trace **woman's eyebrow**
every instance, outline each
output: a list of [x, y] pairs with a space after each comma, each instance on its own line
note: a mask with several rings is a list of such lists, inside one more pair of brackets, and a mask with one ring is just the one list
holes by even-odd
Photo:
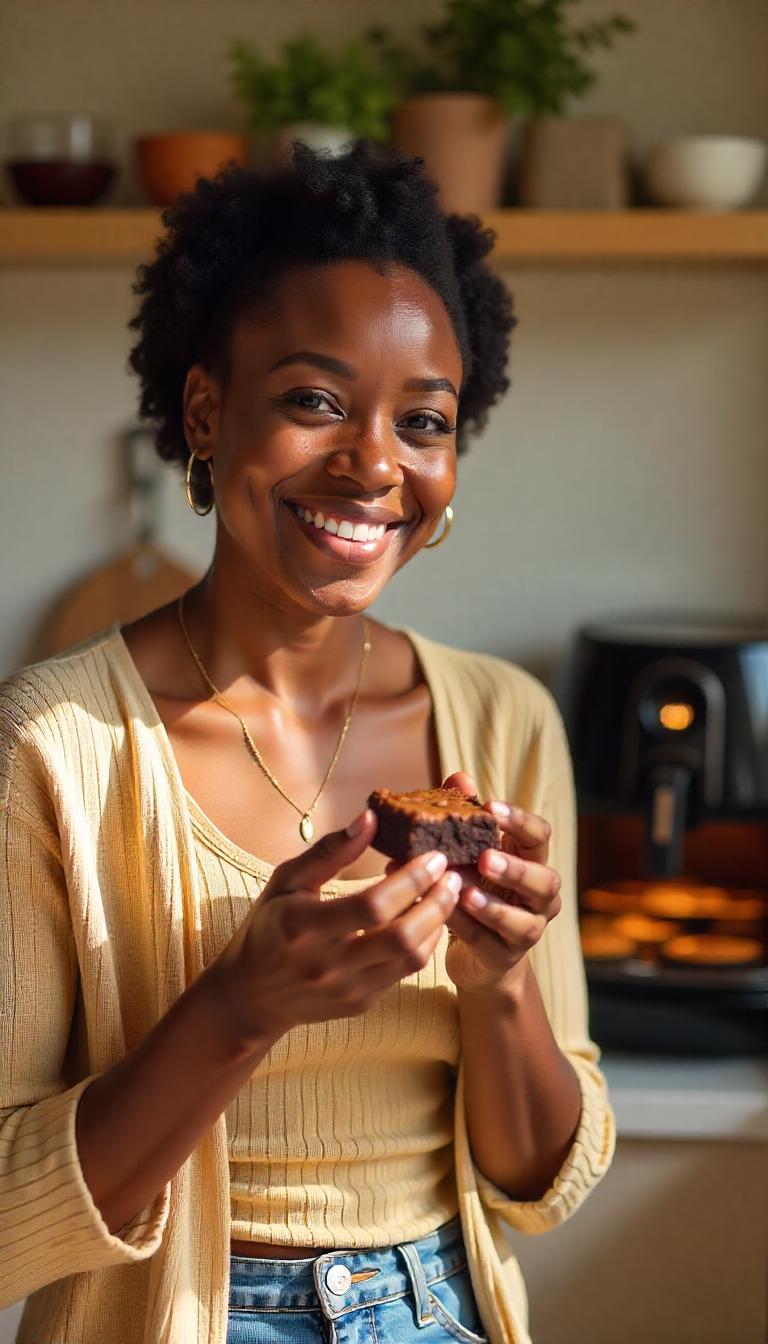
[[440, 378], [414, 378], [404, 384], [403, 390], [408, 391], [420, 391], [424, 392], [437, 391], [445, 391], [451, 393], [458, 401], [458, 394], [452, 383], [448, 379]]
[[[300, 363], [310, 364], [350, 380], [356, 380], [359, 376], [358, 371], [351, 365], [332, 356], [312, 351], [297, 351], [278, 360], [270, 369], [269, 373], [291, 364]], [[458, 394], [452, 383], [447, 378], [415, 378], [407, 381], [402, 390], [427, 392], [436, 391], [445, 391], [451, 394], [458, 400]]]
[[284, 357], [279, 360], [271, 367], [270, 372], [290, 364], [299, 363], [312, 364], [326, 371], [351, 380], [357, 379], [358, 373], [351, 365], [332, 356], [310, 351], [298, 351]]

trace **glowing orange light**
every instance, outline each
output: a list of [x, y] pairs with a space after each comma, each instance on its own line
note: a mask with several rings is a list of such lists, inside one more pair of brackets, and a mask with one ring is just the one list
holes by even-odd
[[659, 720], [662, 726], [671, 731], [683, 731], [691, 725], [695, 716], [693, 707], [686, 703], [669, 703], [661, 706], [659, 710]]

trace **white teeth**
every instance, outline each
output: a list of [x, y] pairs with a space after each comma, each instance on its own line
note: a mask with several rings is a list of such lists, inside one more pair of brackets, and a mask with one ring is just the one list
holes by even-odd
[[353, 540], [358, 543], [374, 542], [382, 538], [387, 529], [386, 524], [370, 525], [363, 523], [354, 524], [348, 520], [339, 521], [332, 517], [326, 518], [322, 512], [318, 511], [313, 514], [307, 507], [296, 505], [296, 512], [306, 522], [333, 535], [337, 535], [344, 540]]

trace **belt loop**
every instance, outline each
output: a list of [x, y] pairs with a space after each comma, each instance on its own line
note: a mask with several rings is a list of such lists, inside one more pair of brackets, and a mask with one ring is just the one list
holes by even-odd
[[417, 1323], [420, 1328], [436, 1321], [431, 1311], [427, 1285], [423, 1267], [415, 1247], [412, 1243], [400, 1244], [398, 1249], [404, 1257], [414, 1293], [417, 1311]]

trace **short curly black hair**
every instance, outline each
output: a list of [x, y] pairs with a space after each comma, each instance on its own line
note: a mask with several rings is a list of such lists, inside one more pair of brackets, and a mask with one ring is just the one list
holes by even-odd
[[[199, 179], [194, 192], [179, 197], [162, 217], [166, 232], [158, 242], [154, 261], [140, 267], [132, 290], [142, 301], [129, 326], [140, 334], [128, 362], [141, 381], [140, 418], [153, 422], [156, 447], [162, 458], [187, 464], [189, 454], [182, 427], [182, 396], [187, 370], [198, 360], [227, 382], [230, 336], [238, 319], [268, 301], [281, 277], [293, 267], [367, 258], [375, 264], [399, 263], [419, 274], [443, 300], [455, 331], [464, 364], [457, 425], [457, 452], [466, 450], [468, 434], [483, 429], [490, 408], [511, 385], [505, 373], [511, 331], [515, 323], [510, 292], [484, 259], [492, 249], [496, 235], [475, 216], [443, 213], [437, 202], [437, 187], [425, 173], [422, 159], [383, 150], [364, 138], [336, 158], [295, 140], [288, 164], [265, 171], [229, 167], [212, 179]], [[194, 494], [204, 502], [210, 497], [207, 471], [192, 475]]]

